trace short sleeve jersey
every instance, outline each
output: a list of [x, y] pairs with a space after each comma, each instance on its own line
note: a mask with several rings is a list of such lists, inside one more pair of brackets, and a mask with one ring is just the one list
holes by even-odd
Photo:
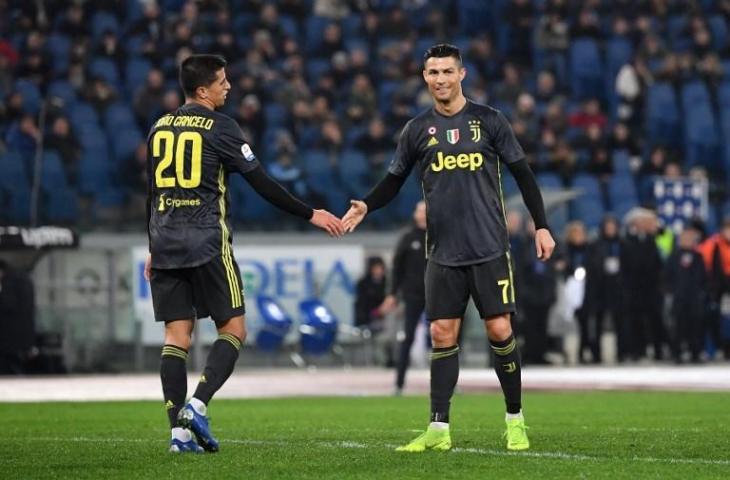
[[426, 250], [429, 261], [448, 266], [470, 265], [490, 260], [504, 254], [509, 248], [501, 181], [504, 168], [501, 164], [515, 162], [524, 158], [524, 153], [504, 115], [494, 108], [468, 101], [463, 109], [452, 116], [445, 116], [432, 109], [424, 112], [410, 121], [403, 131], [388, 172], [401, 177], [407, 177], [415, 166], [420, 177], [427, 207], [427, 242]]
[[184, 268], [202, 265], [218, 255], [230, 260], [232, 239], [229, 217], [228, 175], [232, 172], [246, 173], [259, 166], [259, 161], [245, 140], [238, 124], [230, 117], [191, 102], [160, 118], [152, 127], [148, 137], [147, 150], [151, 212], [149, 224], [150, 251], [154, 268]]

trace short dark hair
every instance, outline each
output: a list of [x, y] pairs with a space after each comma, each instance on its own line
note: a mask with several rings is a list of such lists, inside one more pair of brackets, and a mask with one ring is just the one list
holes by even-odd
[[179, 79], [181, 87], [186, 97], [193, 98], [198, 87], [209, 87], [216, 79], [217, 72], [228, 64], [221, 55], [201, 54], [196, 54], [190, 56], [183, 61], [180, 67]]
[[444, 44], [435, 45], [427, 49], [424, 55], [423, 59], [424, 67], [427, 60], [433, 57], [437, 58], [454, 57], [458, 61], [461, 66], [462, 62], [461, 54], [459, 48], [451, 44]]

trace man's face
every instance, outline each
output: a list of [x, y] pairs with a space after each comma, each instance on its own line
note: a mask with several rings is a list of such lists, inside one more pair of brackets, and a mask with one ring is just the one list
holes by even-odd
[[425, 63], [423, 74], [424, 79], [434, 100], [438, 102], [449, 102], [457, 98], [461, 92], [461, 81], [465, 78], [466, 71], [457, 59], [453, 57], [431, 57]]
[[216, 109], [223, 106], [231, 86], [226, 77], [225, 71], [222, 67], [216, 74], [216, 79], [207, 87], [199, 87], [197, 91], [200, 98], [207, 99], [211, 101]]
[[417, 205], [413, 216], [416, 226], [422, 230], [425, 230], [427, 225], [426, 207], [426, 203], [424, 201], [420, 201]]

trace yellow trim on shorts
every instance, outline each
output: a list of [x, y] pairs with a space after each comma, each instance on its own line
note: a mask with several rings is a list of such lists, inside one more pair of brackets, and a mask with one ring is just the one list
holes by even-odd
[[242, 300], [241, 291], [236, 272], [233, 266], [233, 260], [230, 249], [229, 236], [229, 232], [225, 221], [226, 215], [225, 198], [226, 188], [223, 167], [220, 165], [218, 179], [218, 186], [221, 194], [219, 198], [220, 219], [219, 222], [221, 226], [222, 235], [221, 252], [221, 256], [226, 272], [231, 298], [231, 304], [232, 308], [237, 308], [242, 306]]

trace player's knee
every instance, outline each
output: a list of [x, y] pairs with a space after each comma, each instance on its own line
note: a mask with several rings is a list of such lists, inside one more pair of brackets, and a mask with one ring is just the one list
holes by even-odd
[[218, 328], [219, 333], [225, 333], [233, 335], [239, 339], [242, 343], [246, 340], [247, 332], [245, 322], [243, 316], [232, 318]]
[[191, 343], [191, 332], [186, 331], [182, 330], [166, 330], [165, 335], [165, 345], [174, 345], [183, 349], [189, 350]]
[[487, 321], [486, 325], [488, 336], [490, 340], [498, 341], [502, 341], [507, 339], [512, 334], [512, 330], [510, 322], [508, 318], [499, 317]]
[[430, 326], [430, 331], [433, 345], [437, 347], [441, 347], [455, 345], [457, 334], [449, 323], [438, 321], [433, 321]]

